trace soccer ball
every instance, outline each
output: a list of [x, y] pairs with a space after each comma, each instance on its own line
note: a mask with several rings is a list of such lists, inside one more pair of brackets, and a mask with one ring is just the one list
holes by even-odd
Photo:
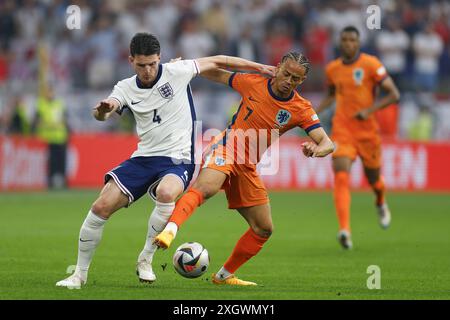
[[178, 247], [175, 252], [173, 258], [173, 264], [177, 272], [182, 276], [188, 278], [196, 278], [200, 276], [205, 273], [209, 265], [209, 255], [207, 250], [200, 244], [196, 242], [187, 242]]

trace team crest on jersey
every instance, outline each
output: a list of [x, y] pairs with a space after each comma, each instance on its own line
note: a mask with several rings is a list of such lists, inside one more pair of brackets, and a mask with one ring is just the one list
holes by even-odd
[[158, 90], [163, 98], [167, 99], [171, 99], [173, 96], [173, 90], [169, 83], [168, 82], [158, 87]]
[[224, 159], [220, 157], [216, 157], [215, 160], [215, 164], [218, 166], [223, 166], [225, 165], [225, 161]]
[[279, 126], [283, 126], [287, 124], [289, 121], [291, 117], [291, 115], [288, 111], [284, 110], [279, 110], [276, 116], [276, 120], [279, 125]]
[[358, 68], [353, 70], [353, 78], [355, 82], [357, 85], [361, 85], [363, 80], [364, 74], [364, 70], [362, 68]]

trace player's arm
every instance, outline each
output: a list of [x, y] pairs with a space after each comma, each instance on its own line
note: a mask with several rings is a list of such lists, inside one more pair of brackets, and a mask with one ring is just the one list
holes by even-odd
[[233, 73], [229, 71], [222, 69], [213, 69], [215, 70], [211, 70], [200, 73], [202, 77], [212, 81], [228, 85], [229, 83], [230, 78]]
[[[230, 69], [242, 71], [253, 71], [273, 77], [275, 75], [276, 67], [262, 64], [251, 61], [243, 58], [221, 55], [214, 56], [201, 58], [195, 60], [199, 68], [200, 75], [205, 76], [205, 73], [212, 71], [216, 71], [219, 69]], [[220, 83], [228, 84], [228, 80], [231, 73], [226, 73], [218, 72], [215, 77], [213, 81], [222, 82]], [[216, 74], [210, 72], [209, 76], [212, 77]]]
[[335, 96], [336, 90], [334, 85], [329, 85], [328, 88], [327, 94], [321, 102], [316, 110], [317, 113], [319, 114], [330, 107], [334, 101], [335, 100]]
[[108, 98], [101, 101], [93, 108], [93, 115], [97, 121], [104, 121], [110, 117], [112, 113], [116, 111], [119, 108], [120, 104], [118, 100], [112, 98]]
[[394, 82], [391, 77], [388, 77], [381, 82], [381, 88], [387, 92], [387, 95], [378, 101], [377, 101], [371, 106], [356, 113], [355, 117], [359, 120], [364, 120], [368, 119], [370, 115], [376, 111], [386, 107], [390, 105], [399, 101], [400, 97], [400, 93]]
[[308, 132], [309, 137], [314, 141], [311, 141], [302, 143], [302, 150], [305, 156], [310, 157], [324, 157], [331, 153], [335, 150], [335, 146], [322, 127], [318, 127]]

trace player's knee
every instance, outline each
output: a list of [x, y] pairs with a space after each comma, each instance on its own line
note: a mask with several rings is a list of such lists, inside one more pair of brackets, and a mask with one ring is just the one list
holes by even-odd
[[175, 192], [168, 187], [160, 187], [162, 188], [157, 188], [156, 193], [156, 200], [159, 202], [167, 203], [175, 201], [178, 195], [179, 194], [175, 194]]
[[366, 178], [368, 183], [372, 186], [379, 180], [379, 176], [378, 176], [371, 174], [366, 174]]
[[380, 179], [378, 178], [380, 177], [367, 177], [368, 183], [373, 187], [375, 186]]
[[257, 235], [264, 238], [268, 238], [272, 235], [273, 231], [273, 225], [267, 225], [265, 226], [253, 226], [252, 229]]
[[92, 211], [97, 215], [101, 217], [106, 219], [110, 217], [112, 213], [111, 210], [110, 206], [107, 201], [106, 201], [102, 199], [97, 199], [92, 206], [91, 211]]

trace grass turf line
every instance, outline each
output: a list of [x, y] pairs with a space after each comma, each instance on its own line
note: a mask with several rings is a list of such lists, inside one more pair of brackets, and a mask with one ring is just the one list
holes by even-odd
[[[148, 216], [154, 206], [148, 198], [141, 199], [130, 208], [121, 210], [106, 224], [102, 241], [94, 257], [86, 287], [81, 290], [70, 290], [55, 287], [56, 282], [66, 277], [65, 271], [68, 266], [75, 264], [79, 229], [97, 192], [89, 191], [67, 191], [50, 193], [0, 194], [0, 299], [266, 299], [450, 299], [450, 237], [448, 232], [450, 200], [449, 195], [390, 193], [388, 199], [393, 215], [392, 227], [385, 232], [378, 225], [371, 193], [353, 192], [352, 197], [352, 222], [354, 251], [342, 251], [336, 240], [337, 226], [331, 192], [278, 192], [270, 194], [275, 228], [273, 235], [261, 252], [238, 271], [238, 276], [243, 279], [257, 282], [260, 286], [251, 288], [217, 287], [210, 283], [211, 273], [216, 272], [227, 258], [239, 238], [248, 227], [236, 211], [226, 209], [225, 197], [221, 193], [202, 206], [184, 226], [169, 250], [157, 252], [154, 261], [154, 269], [158, 278], [153, 285], [140, 284], [135, 274], [135, 262], [145, 240]], [[201, 242], [210, 252], [211, 263], [207, 273], [199, 279], [185, 279], [175, 273], [170, 259], [177, 245], [188, 241]], [[369, 290], [366, 285], [368, 265], [378, 265], [381, 269], [381, 290]]]

